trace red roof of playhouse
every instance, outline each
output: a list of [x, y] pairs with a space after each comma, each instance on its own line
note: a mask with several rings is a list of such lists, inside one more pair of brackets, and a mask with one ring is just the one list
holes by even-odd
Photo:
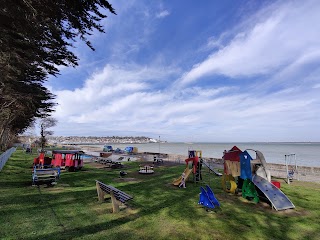
[[242, 152], [237, 146], [233, 146], [235, 147], [232, 147], [229, 151], [224, 154], [223, 159], [225, 160], [236, 161], [240, 161], [240, 155]]

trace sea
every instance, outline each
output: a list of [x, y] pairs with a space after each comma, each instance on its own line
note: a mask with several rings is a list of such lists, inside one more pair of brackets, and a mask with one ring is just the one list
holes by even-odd
[[[160, 143], [130, 144], [118, 144], [106, 143], [106, 145], [111, 145], [114, 149], [118, 148], [123, 149], [128, 146], [137, 147], [139, 152], [146, 152], [161, 153], [182, 155], [187, 156], [188, 154], [188, 150], [198, 150], [202, 151], [202, 156], [208, 158], [222, 158], [224, 150], [229, 150], [235, 145], [243, 151], [249, 149], [258, 150], [263, 153], [267, 163], [285, 164], [286, 159], [291, 164], [296, 164], [299, 166], [320, 167], [320, 142], [292, 142], [288, 143], [284, 142], [250, 143], [176, 143], [162, 142]], [[249, 154], [255, 159], [255, 152], [251, 150], [248, 150]], [[103, 149], [103, 145], [101, 145], [101, 150]], [[99, 144], [94, 146], [100, 146]]]

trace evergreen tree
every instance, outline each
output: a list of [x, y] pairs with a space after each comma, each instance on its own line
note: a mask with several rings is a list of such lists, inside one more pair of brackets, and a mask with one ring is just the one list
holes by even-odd
[[103, 12], [105, 9], [114, 14], [116, 13], [108, 1], [104, 0], [26, 0], [0, 0], [0, 46], [0, 147], [3, 148], [7, 143], [10, 136], [21, 132], [37, 117], [46, 116], [50, 114], [53, 110], [54, 103], [52, 101], [55, 97], [41, 84], [47, 80], [48, 75], [55, 75], [59, 74], [58, 66], [77, 66], [79, 60], [72, 50], [74, 42], [79, 39], [83, 41], [93, 50], [94, 49], [87, 37], [95, 30], [100, 32], [104, 32], [103, 28], [100, 24], [101, 20], [107, 17]]

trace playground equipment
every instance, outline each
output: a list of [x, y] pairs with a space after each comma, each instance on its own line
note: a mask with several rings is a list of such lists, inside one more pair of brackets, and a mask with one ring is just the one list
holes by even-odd
[[153, 162], [156, 163], [163, 163], [163, 158], [160, 158], [158, 155], [158, 158], [155, 154], [154, 157]]
[[257, 175], [254, 175], [252, 181], [255, 185], [257, 187], [261, 190], [271, 203], [273, 208], [278, 211], [280, 210], [284, 210], [296, 207], [293, 204], [285, 194], [278, 188], [272, 184], [271, 184], [265, 179]]
[[[188, 167], [184, 170], [185, 176], [185, 180], [186, 182], [189, 177], [192, 171], [193, 170], [188, 168]], [[174, 180], [173, 183], [173, 185], [178, 186], [179, 186], [180, 182], [181, 184], [182, 176], [178, 177], [180, 178]]]
[[193, 178], [194, 182], [200, 182], [198, 181], [202, 180], [202, 175], [201, 173], [203, 161], [202, 158], [202, 151], [196, 150], [188, 150], [188, 154], [189, 158], [187, 159], [185, 159], [187, 166], [188, 167], [189, 162], [192, 162], [193, 172]]
[[236, 185], [235, 179], [232, 175], [228, 175], [224, 174], [222, 177], [221, 181], [222, 183], [222, 187], [224, 191], [231, 193], [235, 193], [237, 188], [237, 183]]
[[[203, 163], [207, 168], [208, 166], [209, 171], [211, 171], [218, 176], [222, 176], [222, 174], [215, 171], [210, 165], [210, 164], [205, 162], [202, 158], [202, 151], [198, 150], [188, 150], [188, 157], [189, 158], [185, 159], [186, 164], [186, 168], [184, 172], [185, 174], [185, 180], [187, 180], [192, 171], [193, 175], [193, 180], [194, 182], [198, 182], [202, 180], [202, 172], [201, 172]], [[178, 186], [180, 184], [181, 180], [182, 177], [180, 176], [179, 178], [173, 181], [173, 184]], [[192, 164], [192, 168], [189, 168], [189, 163], [191, 162]]]
[[[192, 171], [194, 178], [194, 182], [196, 182], [202, 179], [201, 172], [202, 163], [203, 162], [199, 161], [199, 156], [201, 159], [202, 153], [201, 151], [189, 150], [189, 158], [185, 159], [186, 165], [186, 169], [184, 170], [185, 178], [185, 182], [188, 179]], [[181, 182], [182, 178], [182, 174], [177, 180], [176, 178], [173, 182], [173, 185], [178, 186]], [[189, 162], [192, 162], [192, 168], [189, 168]]]
[[121, 171], [119, 173], [121, 178], [127, 175], [127, 172]]
[[139, 173], [142, 174], [153, 174], [154, 172], [153, 167], [148, 165], [144, 165], [146, 166], [140, 166], [140, 168]]
[[96, 185], [99, 202], [103, 202], [104, 200], [104, 195], [106, 194], [110, 194], [113, 208], [113, 213], [118, 213], [120, 210], [119, 206], [120, 204], [124, 204], [128, 201], [132, 199], [133, 199], [133, 197], [122, 191], [110, 185], [107, 185], [101, 182], [96, 180]]
[[[277, 210], [277, 211], [296, 207], [292, 203], [281, 190], [271, 183], [271, 175], [264, 157], [260, 151], [248, 149], [243, 152], [238, 148], [235, 145], [230, 151], [225, 151], [223, 156], [224, 164], [224, 174], [222, 178], [222, 187], [226, 192], [235, 193], [242, 189], [242, 196], [247, 199], [252, 199], [257, 203], [259, 200], [257, 189], [261, 191], [270, 202], [272, 207]], [[247, 150], [253, 150], [256, 154], [256, 159], [252, 159]]]
[[53, 150], [52, 155], [53, 153], [53, 157], [51, 163], [52, 167], [57, 167], [64, 168], [69, 171], [81, 170], [83, 166], [83, 158], [84, 152], [79, 150]]
[[212, 171], [215, 175], [220, 176], [224, 175], [214, 170], [214, 168], [210, 165], [211, 164], [205, 161], [203, 161], [203, 164], [210, 170], [208, 171]]
[[296, 155], [294, 154], [286, 154], [285, 156], [286, 174], [287, 178], [287, 182], [289, 185], [291, 181], [292, 183], [293, 178], [295, 173], [298, 172], [298, 169], [296, 161]]
[[49, 157], [45, 156], [45, 153], [44, 152], [40, 152], [38, 157], [34, 158], [33, 166], [39, 168], [44, 168], [51, 167], [51, 163], [52, 159]]
[[219, 202], [215, 197], [213, 192], [209, 186], [207, 184], [205, 189], [202, 187], [200, 187], [200, 195], [198, 204], [212, 209], [216, 207], [220, 207], [220, 203]]

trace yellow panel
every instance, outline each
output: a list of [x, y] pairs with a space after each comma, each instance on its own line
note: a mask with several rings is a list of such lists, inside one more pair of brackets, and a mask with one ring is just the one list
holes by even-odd
[[[237, 188], [237, 185], [233, 176], [232, 175], [228, 175], [224, 174], [222, 177], [221, 182], [222, 180], [222, 187], [224, 191], [232, 193], [236, 193], [235, 192]], [[230, 189], [227, 188], [227, 182], [231, 183], [230, 184]]]

